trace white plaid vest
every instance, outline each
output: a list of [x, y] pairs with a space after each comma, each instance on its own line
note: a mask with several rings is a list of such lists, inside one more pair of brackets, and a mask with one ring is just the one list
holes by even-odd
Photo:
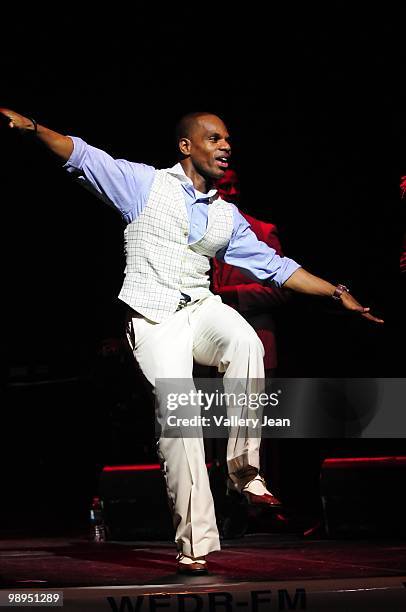
[[233, 210], [230, 204], [220, 199], [215, 200], [209, 205], [207, 230], [201, 239], [194, 243], [188, 245], [189, 223], [183, 190], [179, 180], [171, 175], [165, 170], [157, 170], [147, 204], [140, 216], [126, 227], [124, 234], [126, 261], [125, 279], [118, 297], [133, 309], [152, 321], [161, 322], [177, 310], [181, 292], [191, 294], [210, 295], [208, 271], [210, 267], [209, 260], [219, 250], [229, 244], [233, 229]]

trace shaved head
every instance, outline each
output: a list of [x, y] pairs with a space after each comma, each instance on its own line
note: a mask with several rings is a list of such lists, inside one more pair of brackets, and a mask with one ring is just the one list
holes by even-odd
[[180, 139], [185, 138], [191, 138], [194, 130], [198, 124], [200, 118], [213, 116], [214, 118], [218, 116], [214, 114], [209, 112], [200, 111], [202, 112], [196, 111], [198, 112], [192, 112], [185, 115], [179, 120], [176, 126], [175, 130], [176, 146], [178, 145]]

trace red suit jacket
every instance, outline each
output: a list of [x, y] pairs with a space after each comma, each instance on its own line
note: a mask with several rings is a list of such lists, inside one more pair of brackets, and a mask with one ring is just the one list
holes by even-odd
[[[281, 289], [264, 285], [259, 282], [254, 282], [235, 267], [213, 259], [212, 288], [213, 292], [220, 295], [224, 302], [235, 308], [253, 326], [261, 340], [265, 349], [264, 365], [266, 370], [273, 369], [277, 366], [277, 354], [273, 320], [271, 312], [272, 308], [285, 303], [288, 298], [288, 291]], [[279, 255], [283, 255], [275, 224], [260, 221], [240, 211], [250, 224], [258, 239], [275, 249]]]
[[403, 241], [401, 249], [400, 260], [400, 270], [402, 275], [406, 273], [406, 233], [403, 238]]

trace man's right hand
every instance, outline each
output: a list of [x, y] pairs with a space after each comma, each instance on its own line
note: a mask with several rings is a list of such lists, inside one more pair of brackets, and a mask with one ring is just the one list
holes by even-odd
[[70, 137], [51, 130], [42, 125], [33, 123], [33, 120], [18, 113], [10, 109], [0, 107], [0, 127], [6, 127], [16, 129], [23, 133], [35, 133], [36, 138], [51, 152], [57, 156], [62, 162], [67, 162], [71, 155], [74, 147], [72, 139]]
[[23, 131], [35, 131], [35, 126], [31, 119], [20, 114], [10, 109], [4, 108], [0, 108], [0, 127], [16, 128]]

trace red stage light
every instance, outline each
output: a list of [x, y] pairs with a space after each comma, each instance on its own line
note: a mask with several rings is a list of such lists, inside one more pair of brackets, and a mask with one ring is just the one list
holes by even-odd
[[160, 464], [139, 464], [137, 465], [128, 465], [106, 466], [103, 467], [103, 472], [131, 471], [143, 471], [160, 470]]
[[[149, 471], [160, 470], [161, 468], [159, 464], [137, 464], [133, 465], [128, 465], [104, 466], [102, 472], [110, 472], [131, 471]], [[207, 468], [210, 469], [213, 463], [206, 463]]]
[[342, 458], [328, 458], [323, 461], [323, 466], [327, 468], [352, 467], [355, 463], [359, 466], [364, 465], [376, 464], [385, 465], [406, 465], [406, 456], [383, 456], [381, 457], [358, 457], [348, 458], [350, 457]]

